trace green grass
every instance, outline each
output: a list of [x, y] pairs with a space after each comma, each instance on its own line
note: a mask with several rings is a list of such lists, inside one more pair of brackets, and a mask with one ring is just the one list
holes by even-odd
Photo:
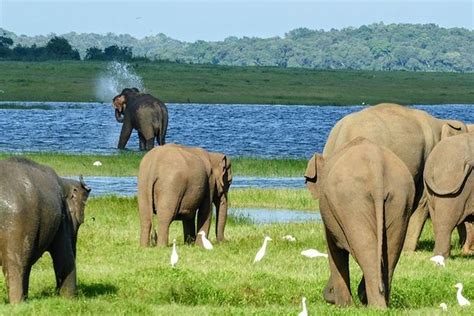
[[[329, 274], [326, 259], [312, 260], [299, 255], [300, 251], [307, 248], [325, 249], [323, 227], [320, 223], [253, 225], [245, 221], [230, 219], [226, 228], [226, 242], [219, 244], [210, 252], [197, 247], [183, 245], [181, 223], [175, 222], [171, 224], [170, 238], [177, 238], [180, 260], [175, 270], [169, 266], [170, 248], [161, 249], [155, 248], [143, 249], [138, 246], [139, 228], [136, 198], [103, 197], [90, 200], [87, 205], [85, 222], [79, 232], [77, 260], [78, 280], [78, 297], [71, 300], [61, 298], [55, 295], [54, 275], [49, 255], [45, 255], [35, 264], [31, 273], [29, 302], [18, 306], [0, 305], [0, 314], [29, 314], [42, 315], [71, 314], [111, 314], [115, 315], [144, 314], [179, 315], [295, 315], [299, 312], [301, 295], [308, 298], [309, 313], [327, 315], [375, 315], [383, 312], [362, 307], [355, 298], [356, 306], [346, 309], [336, 308], [324, 302], [321, 293]], [[402, 314], [440, 315], [438, 304], [445, 301], [449, 307], [449, 314], [462, 313], [456, 304], [454, 283], [461, 281], [465, 284], [465, 297], [474, 299], [474, 260], [458, 256], [461, 250], [457, 247], [453, 250], [454, 258], [448, 260], [445, 268], [437, 268], [428, 260], [431, 255], [431, 229], [428, 225], [422, 236], [423, 250], [413, 254], [403, 254], [394, 276], [391, 308], [385, 314], [397, 315]], [[269, 244], [266, 257], [258, 264], [251, 263], [266, 233], [274, 239]], [[351, 283], [354, 294], [361, 275], [357, 265], [351, 261]], [[281, 236], [292, 233], [298, 240], [293, 243], [282, 241]], [[7, 301], [3, 277], [0, 281], [0, 297]], [[211, 241], [215, 242], [215, 236], [211, 233]]]
[[[134, 152], [123, 152], [123, 153], [112, 155], [86, 155], [51, 153], [26, 153], [25, 156], [37, 162], [51, 166], [59, 174], [63, 176], [76, 176], [81, 174], [85, 176], [136, 176], [138, 173], [139, 165], [144, 153]], [[306, 168], [307, 161], [303, 159], [298, 160], [286, 159], [267, 159], [231, 157], [233, 174], [239, 176], [281, 177], [302, 177]], [[0, 159], [4, 159], [15, 154], [10, 153], [0, 153]], [[98, 167], [92, 165], [97, 160], [102, 162], [102, 166]]]
[[[141, 76], [148, 91], [166, 102], [219, 103], [304, 104], [323, 104], [348, 105], [365, 103], [376, 104], [382, 102], [393, 102], [405, 104], [474, 103], [474, 73], [430, 73], [395, 71], [390, 72], [313, 70], [296, 68], [254, 67], [238, 67], [203, 65], [192, 65], [156, 62], [152, 63], [132, 63], [134, 70]], [[95, 92], [96, 79], [106, 70], [107, 62], [63, 61], [35, 62], [21, 62], [1, 61], [0, 66], [0, 89], [5, 92], [0, 94], [0, 101], [96, 101]]]
[[311, 196], [308, 190], [304, 189], [260, 189], [248, 188], [250, 189], [234, 188], [231, 187], [229, 194], [230, 206], [236, 208], [256, 208], [279, 209], [302, 210], [310, 211], [319, 209], [319, 204]]

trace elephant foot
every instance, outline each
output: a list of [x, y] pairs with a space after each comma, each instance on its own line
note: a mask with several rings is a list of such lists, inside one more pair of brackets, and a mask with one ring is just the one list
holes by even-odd
[[323, 292], [323, 297], [327, 303], [331, 304], [335, 304], [335, 302], [334, 287], [330, 284], [328, 283], [324, 289]]

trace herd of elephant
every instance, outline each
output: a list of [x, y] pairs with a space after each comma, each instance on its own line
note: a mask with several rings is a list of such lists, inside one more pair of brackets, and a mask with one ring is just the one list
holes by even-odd
[[[358, 288], [358, 296], [364, 304], [383, 308], [388, 307], [392, 277], [402, 250], [414, 251], [427, 216], [431, 216], [435, 238], [435, 254], [448, 258], [452, 231], [457, 227], [465, 254], [474, 254], [474, 126], [459, 121], [438, 119], [423, 111], [392, 104], [380, 104], [343, 117], [331, 130], [322, 154], [315, 154], [309, 161], [304, 175], [307, 187], [315, 199], [319, 199], [320, 211], [324, 226], [329, 257], [330, 277], [323, 292], [325, 301], [341, 306], [352, 304], [349, 273], [349, 253], [356, 261], [364, 274]], [[166, 106], [156, 98], [132, 88], [124, 90], [113, 99], [116, 119], [123, 124], [118, 147], [124, 148], [133, 129], [138, 129], [140, 149], [149, 150], [141, 160], [138, 176], [138, 207], [140, 222], [140, 245], [146, 247], [152, 245], [167, 246], [170, 222], [182, 220], [185, 243], [202, 244], [195, 232], [209, 233], [214, 204], [216, 211], [216, 239], [223, 242], [228, 206], [228, 193], [232, 180], [231, 160], [226, 155], [207, 151], [201, 148], [165, 143], [168, 116]], [[59, 294], [72, 297], [76, 290], [76, 244], [79, 226], [84, 220], [84, 209], [91, 189], [84, 182], [61, 178], [51, 168], [21, 157], [14, 157], [0, 161], [0, 258], [6, 280], [9, 302], [18, 303], [27, 297], [31, 266], [47, 251], [51, 253]], [[156, 230], [153, 226], [154, 214], [157, 219]], [[155, 147], [155, 138], [160, 146]]]

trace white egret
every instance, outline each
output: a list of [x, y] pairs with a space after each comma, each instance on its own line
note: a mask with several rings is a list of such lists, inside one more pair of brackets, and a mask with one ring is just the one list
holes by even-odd
[[170, 261], [171, 265], [173, 268], [175, 267], [177, 263], [179, 258], [178, 255], [176, 247], [176, 239], [173, 240], [173, 244], [172, 251]]
[[433, 261], [436, 265], [440, 266], [445, 267], [445, 263], [444, 259], [445, 260], [443, 256], [441, 255], [437, 255], [432, 257], [431, 256], [430, 261]]
[[272, 240], [269, 236], [265, 236], [264, 241], [262, 246], [257, 253], [254, 260], [254, 264], [256, 262], [259, 262], [264, 256], [266, 252], [267, 243]]
[[102, 166], [102, 163], [99, 161], [95, 161], [93, 164], [93, 166], [100, 167], [98, 166]]
[[302, 307], [302, 311], [297, 315], [299, 316], [307, 316], [308, 314], [306, 303], [306, 297], [303, 296], [302, 299], [301, 303]]
[[453, 286], [456, 288], [457, 288], [457, 300], [460, 306], [462, 307], [466, 306], [470, 306], [470, 304], [469, 300], [466, 299], [461, 293], [463, 289], [463, 287], [462, 283], [458, 283]]
[[282, 237], [282, 239], [288, 241], [292, 242], [296, 241], [296, 238], [291, 235], [286, 235]]
[[201, 231], [197, 234], [200, 235], [202, 239], [202, 243], [205, 249], [210, 250], [214, 249], [212, 244], [206, 237], [206, 235], [204, 231]]
[[328, 254], [322, 253], [315, 249], [306, 249], [308, 250], [303, 250], [300, 254], [309, 258], [323, 257], [327, 258], [328, 256]]
[[440, 307], [442, 311], [447, 311], [447, 304], [446, 303], [442, 303], [438, 306]]

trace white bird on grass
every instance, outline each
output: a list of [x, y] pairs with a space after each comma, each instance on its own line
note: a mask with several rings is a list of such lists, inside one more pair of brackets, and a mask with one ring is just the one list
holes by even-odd
[[306, 297], [303, 296], [302, 299], [301, 303], [302, 307], [302, 311], [297, 315], [299, 316], [307, 316], [308, 314], [306, 303]]
[[440, 307], [442, 311], [447, 311], [447, 304], [446, 303], [442, 303], [438, 306]]
[[176, 239], [173, 240], [173, 244], [172, 251], [170, 261], [171, 265], [173, 268], [175, 267], [177, 263], [179, 258], [178, 255], [176, 248]]
[[201, 231], [197, 234], [201, 236], [202, 240], [203, 247], [208, 250], [212, 250], [213, 249], [213, 245], [212, 244], [206, 237], [206, 235], [204, 231]]
[[288, 241], [292, 242], [296, 241], [296, 238], [291, 235], [286, 235], [282, 237], [282, 239]]
[[93, 166], [100, 167], [98, 166], [102, 166], [102, 163], [99, 161], [95, 161], [93, 164]]
[[461, 293], [463, 289], [463, 287], [462, 283], [458, 283], [453, 286], [456, 288], [457, 288], [457, 300], [460, 306], [462, 307], [466, 306], [470, 306], [470, 304], [469, 300], [466, 299]]
[[254, 260], [254, 264], [256, 262], [259, 262], [264, 256], [266, 252], [267, 243], [272, 240], [269, 236], [265, 236], [264, 241], [262, 246], [257, 253]]
[[432, 257], [431, 256], [430, 261], [433, 261], [436, 265], [440, 266], [445, 267], [445, 263], [444, 259], [445, 260], [443, 256], [441, 255], [437, 255]]
[[309, 258], [323, 257], [327, 258], [328, 256], [328, 254], [322, 253], [317, 250], [313, 249], [306, 249], [308, 250], [303, 250], [300, 254]]

